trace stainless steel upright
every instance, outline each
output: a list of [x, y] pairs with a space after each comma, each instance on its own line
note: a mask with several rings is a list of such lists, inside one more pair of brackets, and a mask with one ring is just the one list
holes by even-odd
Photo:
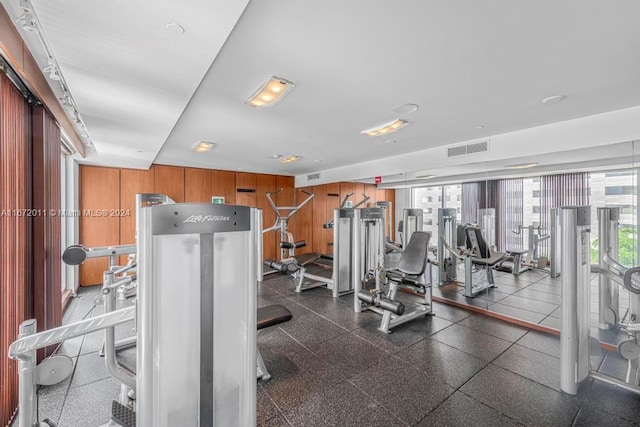
[[481, 227], [482, 235], [484, 236], [486, 243], [489, 248], [496, 248], [496, 216], [494, 208], [479, 209], [479, 226]]
[[388, 241], [392, 241], [391, 237], [393, 234], [394, 227], [395, 225], [393, 219], [393, 203], [390, 201], [379, 201], [375, 203], [375, 208], [383, 208], [385, 211], [385, 239]]
[[[604, 267], [606, 263], [605, 259], [608, 255], [609, 259], [618, 260], [618, 223], [620, 216], [620, 209], [617, 207], [602, 207], [597, 209], [598, 229], [599, 266]], [[598, 274], [599, 281], [598, 324], [599, 328], [603, 330], [608, 330], [615, 326], [619, 312], [619, 289], [618, 284], [613, 283], [608, 274]]]
[[403, 226], [402, 239], [401, 244], [404, 249], [407, 245], [414, 231], [423, 231], [423, 209], [403, 209]]
[[363, 310], [362, 306], [357, 296], [359, 292], [363, 287], [363, 282], [370, 280], [375, 280], [375, 289], [382, 290], [382, 285], [380, 279], [380, 272], [384, 267], [385, 245], [385, 208], [364, 208], [354, 210], [353, 228], [352, 271], [352, 280], [354, 287], [354, 311], [359, 312]]
[[553, 279], [561, 275], [561, 251], [560, 242], [561, 238], [560, 219], [558, 208], [552, 208], [550, 211], [550, 275]]
[[561, 272], [561, 333], [560, 337], [561, 381], [561, 390], [570, 394], [577, 394], [579, 383], [588, 377], [590, 369], [589, 352], [590, 326], [589, 319], [590, 308], [589, 301], [590, 247], [590, 206], [571, 206], [560, 208], [561, 242], [562, 255]]
[[353, 272], [354, 266], [352, 262], [352, 252], [354, 248], [353, 239], [353, 229], [355, 225], [354, 218], [355, 208], [339, 208], [334, 210], [333, 227], [334, 236], [333, 239], [334, 244], [333, 265], [333, 283], [332, 288], [333, 296], [337, 297], [353, 291], [354, 289]]
[[138, 351], [137, 356], [137, 425], [164, 427], [169, 426], [256, 426], [256, 250], [257, 233], [254, 209], [242, 206], [203, 204], [177, 204], [143, 207], [140, 215], [138, 251], [138, 278], [140, 285], [137, 308]]
[[438, 275], [438, 281], [441, 286], [457, 278], [457, 258], [454, 256], [447, 256], [449, 252], [447, 245], [454, 250], [457, 249], [457, 236], [456, 213], [456, 209], [450, 208], [438, 208], [438, 247], [437, 251]]

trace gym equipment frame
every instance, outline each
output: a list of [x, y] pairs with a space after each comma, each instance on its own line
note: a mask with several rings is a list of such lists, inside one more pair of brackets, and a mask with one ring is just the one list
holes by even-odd
[[[114, 401], [112, 419], [122, 425], [153, 426], [256, 426], [256, 325], [255, 246], [261, 231], [255, 224], [256, 209], [240, 206], [200, 204], [154, 205], [141, 210], [138, 240], [138, 279], [140, 284], [137, 306], [113, 311], [52, 330], [35, 333], [35, 320], [26, 320], [21, 326], [19, 339], [10, 346], [9, 357], [19, 360], [20, 393], [19, 427], [38, 426], [35, 404], [35, 382], [38, 375], [35, 357], [36, 350], [74, 337], [105, 329], [135, 319], [137, 323], [137, 361], [135, 413], [121, 402]], [[136, 419], [133, 425], [124, 419]]]
[[[640, 349], [638, 337], [640, 333], [640, 323], [618, 324], [618, 327], [629, 335], [629, 339], [619, 343], [618, 352], [628, 360], [628, 369], [625, 381], [590, 369], [590, 355], [592, 347], [600, 349], [600, 342], [590, 337], [590, 221], [591, 215], [590, 206], [568, 206], [559, 209], [561, 229], [562, 267], [561, 285], [562, 289], [561, 314], [560, 359], [561, 390], [569, 394], [577, 394], [580, 383], [588, 377], [640, 395], [640, 369], [639, 365]], [[612, 274], [610, 269], [602, 270], [612, 278], [622, 278], [624, 286], [634, 294], [640, 294], [640, 284], [632, 277], [640, 271], [640, 267], [627, 268], [611, 263], [616, 274]]]
[[[457, 239], [457, 229], [456, 210], [452, 208], [438, 208], [438, 236], [437, 259], [436, 263], [438, 267], [438, 282], [441, 287], [449, 282], [456, 280], [457, 276], [457, 251], [458, 244]], [[447, 251], [452, 255], [448, 257], [446, 255]]]

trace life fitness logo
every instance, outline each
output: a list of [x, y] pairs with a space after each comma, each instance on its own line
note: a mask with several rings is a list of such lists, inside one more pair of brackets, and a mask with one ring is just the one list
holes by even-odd
[[230, 217], [226, 216], [216, 215], [192, 215], [182, 222], [184, 223], [207, 223], [214, 222], [229, 221]]

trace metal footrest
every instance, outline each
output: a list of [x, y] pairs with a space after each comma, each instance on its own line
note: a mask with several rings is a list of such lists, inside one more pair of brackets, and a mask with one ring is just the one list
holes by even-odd
[[111, 419], [115, 422], [119, 424], [124, 427], [136, 427], [136, 413], [130, 408], [116, 401], [112, 401], [112, 412]]

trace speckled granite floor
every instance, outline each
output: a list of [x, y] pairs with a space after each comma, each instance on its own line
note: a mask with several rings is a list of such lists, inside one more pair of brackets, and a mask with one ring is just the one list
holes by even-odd
[[[292, 281], [287, 276], [271, 275], [258, 289], [258, 305], [281, 304], [289, 308], [295, 317], [291, 321], [262, 331], [258, 336], [258, 344], [273, 379], [258, 383], [258, 425], [263, 426], [373, 426], [414, 425], [423, 426], [574, 425], [615, 426], [640, 425], [640, 397], [587, 381], [577, 396], [569, 396], [559, 391], [559, 339], [442, 304], [435, 304], [435, 315], [400, 326], [389, 336], [376, 331], [378, 316], [369, 312], [357, 314], [352, 311], [352, 295], [334, 300], [326, 289], [318, 288], [296, 295]], [[66, 342], [59, 350], [75, 358], [76, 368], [72, 377], [54, 386], [42, 388], [39, 394], [40, 418], [49, 417], [61, 427], [97, 426], [107, 421], [110, 402], [118, 392], [118, 384], [108, 376], [98, 352], [102, 340], [101, 333]], [[65, 312], [65, 321], [70, 322], [98, 312], [99, 308], [91, 310], [93, 299], [100, 293], [98, 288], [83, 289]], [[607, 355], [601, 369], [619, 376], [624, 365], [614, 355]], [[124, 350], [119, 356], [125, 364], [135, 364], [135, 350]], [[121, 337], [131, 333], [131, 326], [124, 325], [116, 334]], [[544, 278], [529, 282], [525, 289], [534, 284], [545, 285]], [[602, 363], [602, 356], [592, 358], [594, 363]], [[410, 296], [401, 295], [409, 303]]]

